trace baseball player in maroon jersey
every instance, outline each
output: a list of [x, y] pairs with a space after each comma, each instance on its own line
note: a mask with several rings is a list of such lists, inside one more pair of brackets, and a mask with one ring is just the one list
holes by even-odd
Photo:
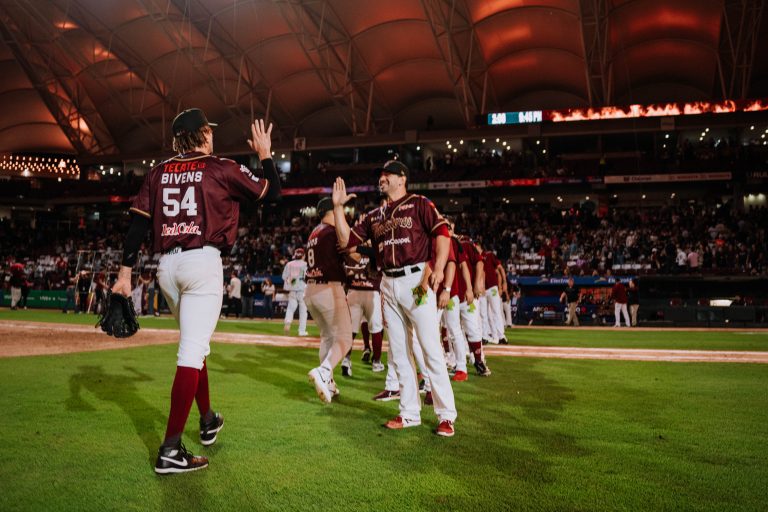
[[280, 197], [280, 181], [270, 155], [272, 125], [266, 129], [261, 119], [251, 125], [252, 139], [247, 142], [260, 157], [265, 178], [258, 178], [246, 167], [229, 160], [213, 156], [213, 126], [200, 109], [189, 109], [180, 113], [173, 121], [173, 147], [178, 154], [154, 167], [149, 173], [131, 207], [132, 222], [126, 237], [121, 269], [112, 291], [128, 296], [131, 290], [131, 271], [147, 230], [151, 228], [154, 251], [162, 253], [157, 272], [159, 284], [180, 330], [176, 372], [171, 392], [171, 405], [167, 428], [155, 465], [155, 471], [160, 474], [187, 472], [207, 467], [208, 458], [191, 455], [180, 441], [193, 401], [197, 402], [200, 418], [200, 438], [203, 445], [212, 445], [223, 426], [223, 417], [211, 409], [210, 404], [206, 357], [210, 352], [210, 338], [216, 326], [223, 299], [223, 271], [220, 252], [230, 250], [235, 241], [239, 217], [239, 201], [275, 200]]
[[[444, 287], [447, 298], [443, 314], [443, 321], [452, 340], [456, 363], [456, 370], [452, 381], [466, 381], [468, 377], [467, 370], [467, 340], [464, 333], [465, 329], [472, 334], [473, 339], [477, 339], [476, 323], [467, 318], [470, 314], [468, 307], [461, 307], [474, 304], [474, 295], [472, 289], [471, 277], [468, 266], [468, 257], [458, 240], [453, 234], [451, 225], [451, 248], [456, 257], [457, 263], [451, 286]], [[476, 316], [476, 308], [471, 312]]]
[[[395, 367], [401, 391], [400, 415], [386, 423], [386, 428], [397, 429], [421, 425], [420, 410], [421, 406], [415, 369], [409, 356], [408, 333], [413, 327], [424, 354], [426, 367], [430, 377], [435, 411], [439, 421], [436, 433], [445, 437], [454, 435], [454, 422], [457, 416], [453, 392], [445, 363], [437, 320], [437, 303], [435, 291], [442, 282], [450, 244], [446, 223], [432, 202], [425, 197], [407, 192], [408, 167], [393, 159], [379, 168], [379, 189], [388, 199], [387, 204], [372, 210], [361, 217], [351, 230], [344, 215], [343, 205], [354, 195], [347, 195], [345, 182], [337, 177], [333, 190], [334, 215], [340, 245], [344, 248], [351, 243], [354, 247], [370, 239], [377, 252], [377, 263], [383, 270], [381, 289], [384, 317], [388, 329], [391, 360]], [[429, 285], [425, 290], [423, 279], [426, 262], [430, 259], [432, 237], [437, 237], [437, 253], [435, 265], [429, 277]]]
[[320, 365], [308, 373], [310, 382], [314, 384], [316, 392], [322, 401], [329, 403], [338, 392], [333, 377], [333, 371], [352, 347], [352, 327], [350, 313], [343, 285], [346, 279], [344, 264], [344, 258], [340, 253], [331, 198], [325, 197], [317, 204], [317, 212], [321, 221], [309, 236], [306, 249], [307, 267], [307, 286], [305, 296], [307, 307], [321, 332], [321, 339], [319, 355]]
[[473, 285], [472, 294], [475, 300], [470, 303], [468, 294], [465, 295], [465, 301], [460, 304], [460, 313], [462, 326], [471, 352], [473, 356], [475, 369], [479, 376], [489, 376], [491, 372], [485, 361], [482, 346], [482, 331], [479, 307], [479, 297], [484, 295], [484, 266], [480, 254], [472, 240], [467, 237], [458, 237], [463, 251], [467, 259], [466, 264], [470, 280]]
[[504, 336], [504, 325], [501, 296], [502, 293], [506, 293], [506, 275], [500, 262], [492, 251], [483, 249], [481, 244], [477, 243], [480, 250], [484, 267], [485, 285], [485, 300], [486, 306], [481, 312], [481, 318], [485, 312], [483, 331], [484, 337], [492, 344], [508, 344]]
[[[367, 321], [372, 338], [373, 354], [371, 363], [373, 372], [383, 372], [385, 368], [381, 361], [383, 338], [383, 323], [380, 290], [381, 275], [371, 266], [371, 256], [359, 252], [363, 248], [357, 247], [359, 260], [353, 255], [347, 258], [346, 264], [347, 282], [347, 300], [350, 309], [353, 334], [354, 339], [362, 323]], [[351, 375], [351, 359], [349, 353], [342, 363], [343, 369], [347, 368], [346, 374]]]

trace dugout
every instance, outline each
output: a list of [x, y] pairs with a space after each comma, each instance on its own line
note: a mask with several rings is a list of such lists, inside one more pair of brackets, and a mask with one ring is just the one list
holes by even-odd
[[[638, 313], [638, 325], [649, 327], [768, 327], [768, 278], [763, 277], [680, 275], [676, 276], [643, 276], [635, 278], [639, 286], [640, 307]], [[560, 295], [567, 285], [567, 277], [512, 277], [509, 282], [521, 288], [521, 299], [513, 307], [515, 324], [550, 325], [563, 325], [567, 307], [559, 301]], [[575, 286], [580, 289], [582, 298], [577, 311], [581, 325], [614, 325], [614, 307], [609, 294], [617, 279], [627, 284], [631, 276], [605, 278], [597, 277], [574, 277]]]

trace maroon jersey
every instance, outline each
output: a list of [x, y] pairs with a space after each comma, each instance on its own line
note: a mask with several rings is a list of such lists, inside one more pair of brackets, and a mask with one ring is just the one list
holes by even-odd
[[[461, 303], [465, 301], [466, 291], [466, 286], [461, 267], [462, 263], [467, 263], [469, 266], [468, 256], [456, 237], [451, 237], [451, 243], [452, 249], [456, 256], [456, 271], [452, 286], [452, 296], [458, 296]], [[470, 269], [470, 276], [472, 271]]]
[[501, 264], [493, 253], [489, 251], [484, 251], [482, 254], [485, 276], [485, 288], [488, 289], [499, 285], [498, 274], [495, 269]]
[[[437, 255], [436, 238], [432, 238], [431, 255], [429, 263], [430, 266], [433, 270], [435, 267]], [[455, 250], [452, 244], [449, 244], [449, 249], [448, 256], [446, 260], [446, 269], [449, 262], [454, 262], [457, 266], [458, 263]], [[445, 286], [445, 280], [440, 285], [437, 292], [438, 296], [444, 290]], [[455, 295], [457, 289], [452, 287], [455, 282], [455, 274], [454, 276], [454, 280], [451, 284], [452, 288], [451, 292], [451, 296]]]
[[246, 167], [231, 160], [196, 152], [179, 155], [159, 164], [150, 171], [129, 210], [150, 218], [153, 224], [153, 249], [157, 252], [165, 252], [177, 246], [183, 249], [192, 249], [210, 245], [226, 250], [233, 246], [236, 239], [239, 216], [239, 200], [257, 200], [263, 198], [268, 189], [268, 181], [257, 177]]
[[625, 304], [628, 302], [627, 292], [624, 284], [619, 281], [614, 284], [612, 288], [612, 297], [616, 303]]
[[346, 278], [343, 257], [339, 252], [337, 235], [334, 227], [321, 222], [312, 232], [309, 237], [306, 249], [307, 263], [308, 267], [306, 274], [307, 283], [310, 284], [313, 280], [317, 282], [329, 282], [333, 281], [344, 282]]
[[377, 208], [361, 216], [351, 231], [350, 244], [356, 245], [370, 239], [377, 251], [377, 262], [383, 269], [393, 269], [429, 261], [431, 252], [431, 240], [438, 227], [447, 224], [432, 202], [422, 195], [409, 194], [399, 200], [382, 207]]
[[349, 289], [376, 291], [380, 290], [381, 275], [371, 266], [376, 264], [371, 262], [368, 256], [363, 255], [358, 263], [350, 258], [345, 265], [347, 277], [347, 285]]
[[474, 244], [468, 237], [462, 237], [460, 242], [464, 253], [466, 256], [473, 287], [476, 276], [477, 270], [477, 263], [481, 261], [481, 257]]

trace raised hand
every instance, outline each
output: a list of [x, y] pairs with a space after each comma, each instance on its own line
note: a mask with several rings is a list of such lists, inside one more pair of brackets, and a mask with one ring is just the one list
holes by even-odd
[[252, 150], [258, 153], [260, 160], [271, 158], [271, 134], [273, 126], [271, 122], [266, 129], [264, 119], [256, 119], [251, 126], [252, 139], [248, 139], [248, 143]]
[[346, 186], [344, 181], [341, 177], [337, 177], [333, 185], [332, 200], [334, 206], [340, 206], [346, 204], [348, 201], [357, 197], [356, 194], [347, 194], [346, 190]]

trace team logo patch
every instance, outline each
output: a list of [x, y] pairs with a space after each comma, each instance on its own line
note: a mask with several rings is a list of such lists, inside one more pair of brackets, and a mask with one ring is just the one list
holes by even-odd
[[255, 182], [259, 182], [260, 180], [258, 177], [253, 174], [249, 168], [244, 165], [240, 165], [240, 171], [244, 174], [250, 179]]

